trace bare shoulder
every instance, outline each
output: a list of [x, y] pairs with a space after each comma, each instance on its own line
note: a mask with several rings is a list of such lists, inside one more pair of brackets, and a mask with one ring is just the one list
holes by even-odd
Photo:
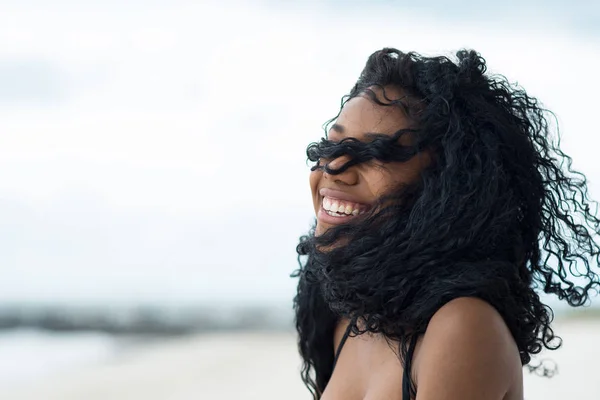
[[502, 317], [496, 309], [488, 303], [478, 298], [470, 297], [462, 297], [453, 300], [447, 303], [438, 310], [433, 316], [429, 324], [425, 335], [425, 339], [429, 338], [437, 340], [444, 338], [448, 339], [448, 335], [454, 335], [453, 340], [464, 341], [481, 336], [491, 339], [499, 339], [512, 340], [512, 337]]
[[[415, 354], [413, 374], [418, 385], [419, 399], [502, 399], [520, 383], [519, 376], [522, 372], [518, 350], [510, 331], [498, 311], [488, 303], [479, 299], [466, 297], [452, 300], [438, 310], [431, 320], [419, 346], [419, 351]], [[438, 397], [440, 393], [445, 393], [445, 397]]]

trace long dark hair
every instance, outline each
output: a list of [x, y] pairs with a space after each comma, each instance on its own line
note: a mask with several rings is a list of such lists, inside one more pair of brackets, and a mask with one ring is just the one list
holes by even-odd
[[[446, 57], [428, 57], [386, 48], [372, 54], [354, 87], [341, 103], [365, 93], [377, 104], [401, 107], [416, 124], [414, 145], [402, 147], [394, 140], [406, 132], [400, 131], [387, 143], [384, 138], [369, 145], [350, 139], [335, 143], [325, 138], [308, 146], [307, 154], [314, 166], [334, 174], [366, 160], [403, 161], [428, 148], [433, 160], [418, 182], [397, 188], [362, 220], [331, 229], [317, 237], [313, 229], [300, 239], [298, 250], [300, 267], [292, 276], [299, 277], [298, 291], [294, 301], [300, 352], [303, 358], [302, 378], [317, 400], [331, 377], [333, 366], [333, 332], [340, 317], [353, 320], [352, 333], [378, 332], [400, 343], [399, 356], [405, 366], [406, 345], [413, 336], [423, 334], [432, 315], [449, 300], [465, 296], [482, 298], [499, 311], [515, 339], [523, 365], [531, 363], [531, 356], [544, 348], [557, 349], [561, 344], [551, 328], [553, 311], [539, 299], [538, 291], [554, 295], [576, 308], [589, 302], [591, 291], [597, 291], [599, 280], [593, 269], [598, 266], [600, 249], [595, 240], [600, 221], [595, 215], [597, 205], [588, 199], [585, 176], [570, 169], [571, 159], [559, 149], [559, 137], [552, 137], [555, 118], [521, 88], [510, 84], [504, 77], [486, 75], [486, 61], [475, 51], [459, 50], [454, 61]], [[371, 88], [399, 87], [405, 97], [383, 103]], [[345, 153], [351, 160], [336, 171], [319, 160], [336, 158]]]

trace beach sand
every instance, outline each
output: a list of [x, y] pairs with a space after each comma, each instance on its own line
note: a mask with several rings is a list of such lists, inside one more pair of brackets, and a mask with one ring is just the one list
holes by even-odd
[[[296, 348], [296, 340], [294, 332], [284, 333], [224, 333], [194, 336], [161, 342], [157, 342], [128, 351], [106, 363], [57, 374], [39, 381], [0, 389], [0, 399], [17, 400], [103, 400], [112, 399], [174, 400], [211, 399], [310, 400], [310, 395], [303, 385], [298, 374], [300, 361]], [[539, 377], [524, 370], [526, 400], [543, 400], [561, 399], [600, 400], [600, 379], [598, 375], [600, 360], [600, 321], [563, 321], [555, 324], [555, 332], [564, 338], [564, 347], [557, 351], [540, 355], [539, 359], [552, 359], [558, 366], [558, 374], [551, 378]]]

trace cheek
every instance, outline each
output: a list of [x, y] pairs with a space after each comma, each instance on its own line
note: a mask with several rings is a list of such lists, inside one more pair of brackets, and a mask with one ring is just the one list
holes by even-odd
[[319, 183], [322, 175], [322, 171], [312, 171], [309, 176], [309, 182], [312, 195], [314, 201], [316, 201], [317, 197], [317, 192]]
[[364, 171], [363, 176], [363, 181], [365, 182], [369, 192], [366, 196], [377, 198], [386, 193], [391, 187], [395, 185], [398, 177], [395, 172], [386, 168], [386, 167], [375, 166], [368, 169], [368, 171]]
[[399, 185], [413, 182], [419, 178], [420, 168], [408, 162], [409, 163], [390, 163], [385, 165], [370, 169], [365, 179], [368, 184], [370, 190], [374, 197], [379, 197], [386, 194], [391, 190], [395, 190]]

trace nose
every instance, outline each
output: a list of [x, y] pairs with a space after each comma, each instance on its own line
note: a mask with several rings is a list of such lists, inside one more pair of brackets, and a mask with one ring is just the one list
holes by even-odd
[[[349, 186], [356, 185], [358, 182], [358, 173], [356, 170], [356, 166], [351, 166], [343, 172], [338, 174], [330, 174], [325, 171], [323, 177], [334, 182], [338, 184]], [[350, 157], [346, 155], [337, 158], [327, 163], [329, 168], [335, 170], [341, 167], [349, 161], [350, 161]]]

